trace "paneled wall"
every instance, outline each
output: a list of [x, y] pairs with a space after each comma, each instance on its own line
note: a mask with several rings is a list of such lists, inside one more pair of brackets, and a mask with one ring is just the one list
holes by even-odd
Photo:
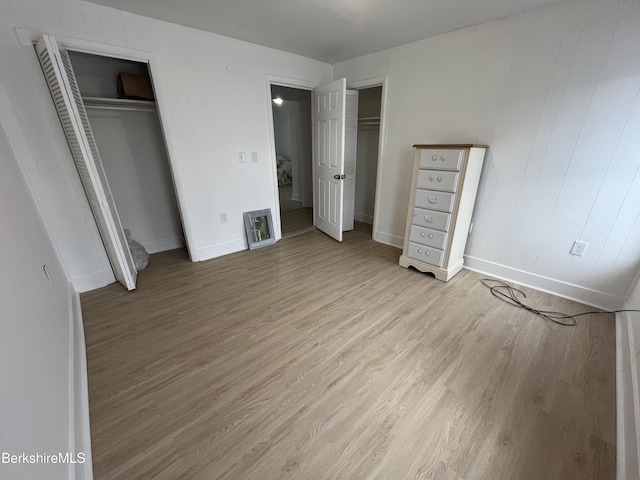
[[[621, 306], [640, 267], [640, 154], [640, 4], [634, 0], [590, 0], [561, 3], [334, 65], [334, 78], [346, 77], [350, 83], [381, 76], [388, 77], [387, 133], [382, 154], [377, 238], [401, 247], [411, 178], [412, 143], [485, 143], [490, 146], [474, 214], [474, 227], [466, 250], [467, 266], [597, 305], [608, 307]], [[571, 256], [569, 252], [575, 239], [590, 243], [583, 257]]]
[[[266, 77], [270, 75], [321, 84], [331, 80], [331, 65], [197, 30], [163, 22], [76, 0], [0, 0], [0, 80], [6, 87], [10, 108], [0, 112], [10, 138], [15, 142], [18, 155], [61, 257], [77, 289], [84, 290], [112, 282], [113, 277], [35, 55], [26, 38], [37, 32], [54, 34], [62, 45], [81, 42], [93, 53], [119, 52], [128, 58], [149, 58], [179, 202], [183, 215], [184, 227], [192, 259], [201, 260], [246, 248], [242, 219], [243, 211], [276, 207], [275, 167], [269, 136], [269, 99]], [[238, 163], [239, 151], [258, 151], [259, 162]], [[227, 212], [229, 221], [221, 224], [220, 212]]]

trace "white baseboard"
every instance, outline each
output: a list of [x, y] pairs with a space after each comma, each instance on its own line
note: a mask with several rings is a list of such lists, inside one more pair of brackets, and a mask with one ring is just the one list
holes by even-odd
[[71, 314], [70, 323], [69, 386], [70, 424], [69, 433], [70, 437], [69, 441], [70, 451], [76, 459], [79, 453], [84, 453], [84, 463], [69, 464], [69, 478], [76, 480], [93, 480], [89, 407], [88, 382], [87, 374], [86, 347], [80, 299], [80, 294], [72, 292], [70, 287], [70, 310]]
[[248, 248], [246, 239], [243, 238], [219, 244], [196, 249], [194, 258], [192, 258], [192, 261], [202, 261], [240, 251], [245, 250]]
[[354, 212], [354, 216], [355, 220], [366, 224], [373, 225], [373, 220], [374, 220], [372, 215], [368, 215], [360, 212]]
[[620, 297], [542, 276], [520, 270], [474, 257], [465, 255], [465, 268], [494, 277], [513, 282], [584, 304], [607, 310], [621, 309], [625, 299]]
[[82, 293], [103, 287], [116, 281], [112, 271], [102, 271], [72, 279], [72, 284], [76, 292]]
[[183, 247], [184, 243], [183, 239], [179, 237], [171, 237], [165, 239], [157, 240], [149, 242], [141, 243], [147, 252], [151, 254], [171, 250]]
[[640, 417], [638, 409], [640, 408], [640, 398], [638, 386], [638, 373], [634, 356], [634, 351], [631, 332], [629, 330], [630, 319], [626, 313], [616, 314], [616, 393], [617, 437], [616, 441], [617, 459], [617, 480], [634, 480], [640, 478]]
[[396, 235], [389, 234], [384, 232], [376, 231], [374, 230], [372, 237], [376, 241], [380, 243], [386, 244], [394, 247], [402, 249], [404, 244], [404, 238]]
[[302, 202], [302, 195], [299, 193], [292, 193], [291, 199], [298, 202]]

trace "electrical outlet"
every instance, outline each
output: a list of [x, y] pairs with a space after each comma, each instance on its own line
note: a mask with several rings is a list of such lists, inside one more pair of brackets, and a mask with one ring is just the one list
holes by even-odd
[[257, 163], [258, 161], [258, 152], [256, 151], [252, 151], [251, 154], [251, 158], [253, 163]]
[[222, 212], [221, 211], [220, 216], [221, 223], [227, 223], [228, 221], [228, 217], [227, 212]]
[[583, 256], [588, 245], [588, 243], [586, 242], [576, 240], [574, 243], [570, 252], [570, 254], [578, 256]]
[[239, 151], [238, 156], [239, 163], [246, 163], [246, 157], [245, 152], [240, 152]]

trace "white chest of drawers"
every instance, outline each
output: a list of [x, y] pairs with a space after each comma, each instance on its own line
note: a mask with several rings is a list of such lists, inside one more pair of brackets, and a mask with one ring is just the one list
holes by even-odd
[[485, 153], [488, 147], [484, 145], [459, 144], [461, 145], [414, 145], [415, 155], [413, 174], [405, 234], [403, 253], [398, 264], [406, 268], [411, 266], [422, 272], [431, 272], [438, 280], [447, 281], [463, 268], [463, 258]]

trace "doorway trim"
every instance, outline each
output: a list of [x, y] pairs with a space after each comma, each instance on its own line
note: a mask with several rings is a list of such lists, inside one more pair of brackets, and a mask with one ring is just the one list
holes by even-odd
[[[166, 120], [170, 115], [164, 115], [164, 88], [161, 80], [162, 76], [157, 67], [158, 63], [156, 54], [148, 51], [134, 49], [127, 47], [101, 43], [47, 32], [21, 28], [15, 28], [21, 46], [31, 48], [43, 34], [49, 34], [55, 37], [61, 47], [76, 52], [144, 63], [148, 66], [156, 101], [156, 109], [162, 132], [172, 180], [186, 244], [189, 255], [193, 261], [196, 251], [191, 223], [188, 213], [184, 207], [186, 196], [186, 191], [183, 187], [180, 175], [174, 167], [173, 158], [177, 158], [173, 144], [167, 132], [172, 131]], [[85, 284], [81, 278], [83, 285], [80, 291], [84, 291], [105, 286], [101, 284]], [[96, 248], [103, 248], [101, 236], [94, 240]], [[80, 197], [85, 196], [84, 190], [75, 193]], [[34, 55], [33, 61], [39, 63]]]
[[267, 113], [269, 128], [269, 143], [270, 161], [272, 169], [272, 180], [275, 210], [274, 214], [275, 238], [279, 241], [282, 237], [282, 233], [280, 207], [278, 188], [277, 169], [275, 168], [276, 162], [275, 136], [273, 114], [271, 86], [279, 86], [303, 90], [312, 91], [321, 84], [319, 83], [310, 81], [295, 79], [267, 74], [265, 80], [267, 103]]
[[[360, 90], [380, 86], [382, 87], [381, 98], [380, 125], [380, 131], [378, 145], [378, 152], [376, 182], [376, 189], [374, 199], [374, 214], [372, 239], [378, 242], [395, 246], [394, 241], [378, 231], [377, 227], [379, 220], [379, 211], [381, 184], [382, 180], [381, 169], [382, 158], [387, 136], [387, 127], [386, 116], [388, 96], [388, 76], [381, 76], [353, 82], [347, 81], [347, 89]], [[267, 74], [265, 83], [267, 102], [267, 113], [269, 125], [269, 136], [272, 172], [275, 211], [276, 240], [281, 239], [281, 229], [280, 206], [278, 191], [277, 174], [275, 167], [275, 139], [271, 93], [271, 86], [273, 85], [312, 91], [321, 84], [316, 82], [295, 79]]]
[[388, 76], [383, 76], [352, 82], [347, 81], [347, 89], [354, 90], [361, 90], [380, 86], [382, 87], [381, 96], [380, 123], [380, 127], [378, 143], [378, 151], [376, 181], [376, 188], [374, 198], [374, 215], [372, 229], [372, 237], [375, 241], [386, 244], [394, 245], [396, 244], [389, 243], [389, 239], [378, 231], [379, 214], [380, 196], [382, 177], [382, 168], [381, 170], [382, 156], [386, 145], [387, 129], [386, 115], [387, 107], [388, 85]]

